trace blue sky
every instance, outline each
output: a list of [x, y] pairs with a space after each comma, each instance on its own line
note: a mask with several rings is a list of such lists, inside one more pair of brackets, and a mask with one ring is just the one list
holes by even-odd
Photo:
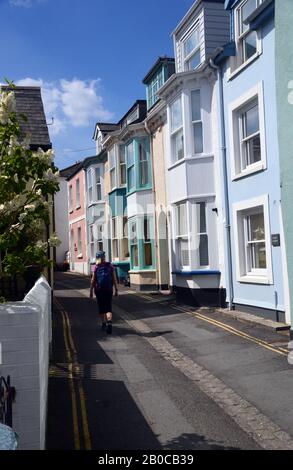
[[[56, 152], [56, 162], [59, 167], [63, 168], [94, 153], [92, 137], [96, 120], [115, 122], [127, 111], [136, 99], [145, 97], [145, 89], [141, 81], [159, 55], [174, 55], [172, 41], [170, 34], [193, 3], [192, 0], [0, 0], [0, 13], [1, 23], [0, 34], [2, 71], [0, 81], [5, 76], [19, 84], [28, 85], [41, 85], [48, 121], [54, 116], [55, 124], [49, 127], [52, 141]], [[80, 152], [75, 150], [90, 149]]]

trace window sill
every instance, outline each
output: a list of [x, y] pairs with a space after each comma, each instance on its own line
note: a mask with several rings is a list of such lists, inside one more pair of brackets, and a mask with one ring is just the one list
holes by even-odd
[[228, 75], [228, 81], [232, 80], [239, 74], [248, 67], [256, 60], [257, 60], [262, 53], [261, 52], [257, 52], [257, 53], [244, 63], [242, 64], [234, 70], [230, 72], [229, 70]]
[[187, 157], [181, 159], [174, 163], [173, 163], [168, 167], [168, 171], [170, 171], [182, 164], [188, 162], [196, 162], [200, 160], [207, 159], [213, 159], [215, 155], [211, 154], [206, 154], [202, 153], [204, 154], [197, 154]]
[[247, 276], [243, 276], [237, 279], [239, 283], [256, 284], [271, 285], [273, 284], [267, 276], [261, 276], [245, 275]]
[[81, 205], [77, 206], [76, 206], [75, 210], [77, 210], [81, 209]]
[[236, 181], [238, 180], [246, 177], [259, 172], [262, 171], [266, 170], [266, 166], [262, 161], [260, 164], [252, 165], [247, 169], [243, 171], [240, 173], [234, 174], [232, 177], [232, 181]]
[[69, 214], [71, 214], [75, 211], [72, 209], [70, 211], [69, 209]]
[[153, 189], [151, 185], [149, 186], [138, 188], [133, 189], [129, 192], [127, 192], [126, 196], [128, 197], [132, 195], [137, 192], [147, 191], [151, 191]]
[[187, 276], [191, 275], [195, 276], [208, 275], [221, 275], [221, 272], [217, 270], [203, 269], [201, 270], [190, 270], [184, 271], [178, 270], [171, 273], [174, 275], [178, 275]]
[[81, 254], [80, 253], [77, 257], [77, 259], [83, 259], [83, 255]]
[[98, 201], [89, 203], [88, 208], [89, 208], [96, 205], [101, 204], [105, 204], [105, 200], [102, 200]]
[[129, 274], [133, 274], [148, 273], [156, 273], [156, 270], [152, 268], [150, 269], [141, 269], [137, 268], [139, 269], [133, 269], [129, 271]]

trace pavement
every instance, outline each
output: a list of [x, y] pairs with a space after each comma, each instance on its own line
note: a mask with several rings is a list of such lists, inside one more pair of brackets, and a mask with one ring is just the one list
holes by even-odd
[[199, 450], [293, 449], [293, 366], [288, 363], [288, 331], [279, 331], [220, 311], [205, 309], [196, 309], [176, 303], [172, 296], [136, 293], [122, 286], [119, 297], [114, 301], [114, 315], [113, 332], [111, 336], [101, 331], [95, 300], [89, 298], [89, 278], [69, 273], [55, 273], [55, 304], [53, 320], [53, 343], [49, 387], [47, 449], [142, 450]]

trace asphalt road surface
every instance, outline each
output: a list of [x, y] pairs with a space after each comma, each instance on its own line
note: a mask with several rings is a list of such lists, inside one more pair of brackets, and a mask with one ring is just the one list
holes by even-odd
[[89, 278], [68, 273], [57, 273], [55, 283], [55, 302], [53, 322], [53, 341], [49, 388], [47, 449], [143, 450], [293, 449], [293, 371], [287, 360], [287, 337], [253, 325], [231, 319], [227, 315], [203, 310], [199, 311], [176, 304], [173, 298], [160, 295], [137, 294], [122, 287], [120, 297], [114, 301], [113, 335], [108, 335], [101, 329], [95, 300], [89, 299]]

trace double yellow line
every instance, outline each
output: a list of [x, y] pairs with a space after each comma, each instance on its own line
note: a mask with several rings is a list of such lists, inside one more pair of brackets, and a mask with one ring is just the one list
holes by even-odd
[[193, 311], [189, 311], [182, 307], [172, 305], [172, 308], [184, 313], [191, 315], [201, 320], [211, 324], [229, 332], [235, 335], [243, 338], [247, 340], [283, 356], [288, 356], [288, 352], [285, 348], [279, 347], [275, 347], [265, 341], [250, 335], [246, 333], [231, 326], [211, 318], [199, 313]]
[[[72, 334], [71, 326], [68, 314], [61, 304], [55, 299], [55, 303], [62, 317], [64, 342], [69, 366], [68, 367], [69, 370], [68, 377], [72, 408], [73, 429], [74, 439], [74, 446], [75, 450], [81, 450], [81, 443], [77, 408], [78, 396], [79, 394], [79, 400], [81, 412], [83, 434], [85, 449], [90, 451], [92, 448], [89, 427], [86, 406], [85, 393], [82, 385], [82, 381], [79, 375], [80, 370], [77, 358], [77, 353]], [[76, 379], [73, 372], [78, 372], [78, 378]], [[77, 392], [76, 390], [75, 383], [77, 386]]]

